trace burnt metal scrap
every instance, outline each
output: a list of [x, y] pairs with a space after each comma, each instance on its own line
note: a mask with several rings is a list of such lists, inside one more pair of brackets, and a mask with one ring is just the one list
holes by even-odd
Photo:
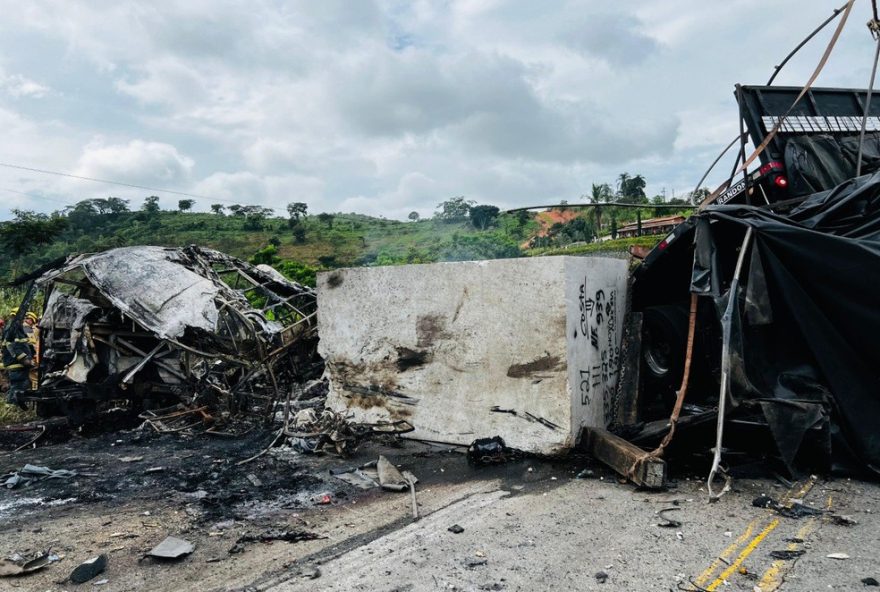
[[316, 294], [311, 288], [289, 281], [270, 268], [255, 266], [217, 251], [193, 246], [178, 248], [144, 246], [120, 248], [71, 258], [36, 277], [34, 286], [44, 294], [44, 308], [40, 325], [40, 356], [38, 388], [28, 392], [24, 400], [36, 402], [40, 415], [65, 414], [75, 423], [82, 421], [103, 404], [125, 402], [134, 410], [149, 412], [152, 417], [168, 413], [169, 406], [198, 411], [207, 423], [246, 413], [268, 418], [293, 385], [321, 374], [322, 364], [316, 353]]

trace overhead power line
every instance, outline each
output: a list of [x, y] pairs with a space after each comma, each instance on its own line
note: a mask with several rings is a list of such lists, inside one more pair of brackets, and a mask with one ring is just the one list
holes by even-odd
[[587, 203], [555, 204], [521, 207], [505, 210], [505, 213], [511, 213], [536, 209], [547, 209], [551, 208], [570, 209], [582, 209], [611, 207], [661, 210], [666, 209], [696, 209], [697, 206], [688, 204], [637, 204], [617, 202], [603, 202], [599, 203]]
[[83, 176], [62, 172], [29, 167], [8, 163], [0, 162], [0, 167], [52, 175], [119, 186], [141, 189], [158, 193], [163, 193], [213, 201], [217, 201], [231, 203], [240, 203], [234, 200], [220, 198], [165, 189], [104, 179]]
[[0, 190], [15, 194], [57, 203], [64, 205], [72, 205], [65, 201], [44, 196], [26, 192], [11, 189], [7, 188], [0, 188]]

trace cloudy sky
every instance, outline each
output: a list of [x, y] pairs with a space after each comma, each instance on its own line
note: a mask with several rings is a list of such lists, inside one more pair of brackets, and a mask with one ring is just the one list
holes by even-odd
[[[403, 219], [412, 209], [428, 216], [439, 201], [458, 195], [504, 207], [577, 199], [596, 182], [612, 182], [621, 171], [645, 175], [649, 194], [689, 192], [706, 167], [737, 132], [733, 83], [763, 84], [777, 62], [843, 0], [711, 0], [564, 1], [436, 0], [261, 1], [192, 0], [170, 2], [0, 0], [0, 162], [200, 195], [197, 210], [216, 202], [262, 204], [282, 212], [289, 201], [307, 201], [311, 211], [357, 212]], [[112, 195], [131, 199], [134, 207], [153, 192], [0, 167], [0, 219], [9, 218], [12, 207], [50, 211], [82, 199]], [[865, 26], [871, 3], [857, 0], [849, 25], [817, 86], [867, 86], [874, 44]], [[828, 27], [783, 72], [776, 84], [801, 85], [807, 80], [834, 27]], [[156, 192], [170, 209], [181, 196]]]

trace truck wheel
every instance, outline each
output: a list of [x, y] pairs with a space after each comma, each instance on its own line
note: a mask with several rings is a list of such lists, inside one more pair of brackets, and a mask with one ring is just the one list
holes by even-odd
[[642, 349], [642, 374], [644, 378], [643, 402], [649, 406], [659, 404], [669, 408], [674, 403], [676, 390], [681, 381], [687, 344], [688, 320], [689, 313], [685, 306], [665, 305], [646, 308], [643, 314]]

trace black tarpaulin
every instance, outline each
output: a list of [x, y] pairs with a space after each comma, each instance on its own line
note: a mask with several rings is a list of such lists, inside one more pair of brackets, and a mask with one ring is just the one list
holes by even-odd
[[[822, 134], [814, 135], [797, 135], [788, 140], [785, 147], [784, 159], [789, 183], [789, 194], [794, 195], [804, 195], [832, 188], [855, 176], [858, 157], [858, 135], [843, 136]], [[880, 133], [867, 133], [862, 148], [862, 173], [874, 173], [880, 166]]]
[[[849, 448], [866, 467], [880, 474], [880, 172], [846, 182], [829, 191], [813, 194], [785, 215], [761, 207], [740, 205], [711, 206], [697, 215], [713, 224], [698, 224], [697, 246], [718, 236], [718, 224], [754, 228], [745, 292], [740, 294], [739, 339], [735, 341], [744, 374], [735, 395], [761, 407], [785, 461], [790, 462], [806, 430], [830, 417], [832, 433], [841, 435], [845, 443], [840, 449]], [[722, 294], [724, 286], [706, 286], [706, 280], [716, 275], [711, 268], [719, 266], [718, 257], [696, 257], [695, 289], [704, 294]], [[703, 252], [712, 254], [739, 249], [738, 244], [716, 244]]]

